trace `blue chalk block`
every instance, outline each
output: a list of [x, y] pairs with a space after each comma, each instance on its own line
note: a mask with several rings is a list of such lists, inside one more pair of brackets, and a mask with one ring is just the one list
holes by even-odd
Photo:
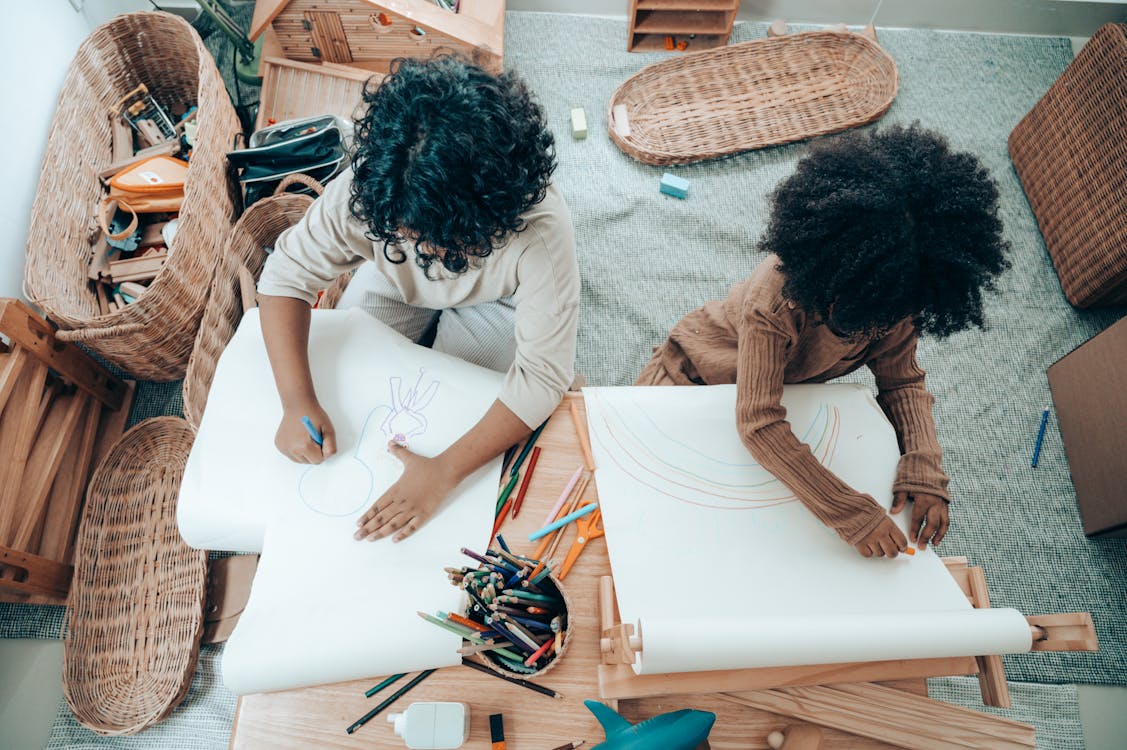
[[664, 173], [661, 180], [660, 188], [660, 192], [678, 198], [682, 199], [686, 198], [689, 187], [689, 181], [669, 173]]

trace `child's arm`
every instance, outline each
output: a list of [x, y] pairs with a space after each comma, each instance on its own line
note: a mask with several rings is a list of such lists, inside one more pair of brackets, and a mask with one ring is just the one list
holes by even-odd
[[457, 485], [470, 474], [514, 444], [530, 434], [528, 426], [499, 400], [494, 402], [482, 419], [452, 445], [436, 457], [428, 458], [413, 453], [405, 447], [389, 442], [389, 451], [404, 464], [404, 473], [372, 506], [357, 522], [359, 527], [354, 538], [371, 541], [394, 534], [393, 541], [401, 541], [415, 532], [434, 515]]
[[907, 548], [907, 540], [881, 506], [869, 496], [855, 491], [819, 462], [808, 447], [796, 438], [786, 418], [786, 412], [781, 403], [787, 349], [791, 337], [767, 315], [753, 309], [748, 312], [740, 332], [738, 345], [736, 418], [742, 440], [757, 461], [790, 488], [811, 512], [863, 555], [892, 556]]
[[947, 488], [949, 480], [941, 467], [942, 450], [938, 441], [932, 410], [934, 398], [925, 387], [925, 373], [916, 361], [917, 336], [912, 325], [904, 323], [882, 339], [878, 352], [867, 364], [874, 375], [878, 389], [877, 400], [896, 430], [902, 454], [893, 488], [894, 496], [893, 513], [899, 512], [909, 498], [913, 499], [913, 512], [909, 527], [911, 540], [924, 548], [929, 540], [937, 545], [945, 536], [949, 523], [948, 505], [950, 498]]

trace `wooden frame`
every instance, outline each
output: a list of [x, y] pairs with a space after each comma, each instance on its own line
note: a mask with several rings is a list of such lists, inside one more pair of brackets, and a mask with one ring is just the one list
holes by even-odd
[[[825, 685], [973, 674], [978, 674], [984, 703], [991, 706], [1009, 708], [1010, 698], [1000, 655], [794, 666], [671, 674], [637, 675], [630, 666], [643, 646], [642, 635], [634, 633], [634, 625], [620, 622], [612, 577], [600, 579], [599, 603], [603, 662], [599, 667], [599, 693], [601, 697], [618, 699], [652, 697], [676, 693], [708, 693], [759, 690], [783, 687]], [[1027, 617], [1033, 634], [1033, 651], [1097, 651], [1098, 644], [1090, 613], [1068, 613]], [[981, 568], [968, 566], [966, 557], [943, 558], [947, 568], [976, 608], [988, 608], [989, 604], [984, 575]]]
[[255, 126], [256, 130], [273, 123], [315, 115], [334, 114], [351, 122], [360, 111], [365, 83], [373, 78], [376, 83], [383, 78], [381, 74], [347, 65], [328, 63], [306, 63], [278, 57], [263, 57], [262, 68], [263, 82], [259, 99], [260, 103]]
[[630, 0], [627, 14], [629, 26], [627, 40], [627, 50], [631, 52], [666, 50], [674, 49], [690, 52], [727, 45], [739, 7], [739, 0]]
[[52, 604], [65, 604], [71, 575], [75, 536], [89, 479], [96, 464], [122, 432], [132, 396], [132, 385], [120, 380], [72, 344], [56, 341], [52, 327], [21, 301], [12, 299], [0, 300], [0, 334], [6, 341], [0, 356], [0, 600]]

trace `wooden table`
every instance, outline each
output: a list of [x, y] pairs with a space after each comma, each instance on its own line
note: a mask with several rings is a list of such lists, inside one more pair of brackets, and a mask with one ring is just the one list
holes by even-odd
[[[598, 579], [611, 573], [604, 539], [599, 539], [584, 552], [564, 582], [571, 604], [570, 618], [573, 631], [564, 659], [537, 681], [564, 695], [564, 700], [553, 699], [461, 666], [441, 669], [352, 736], [344, 729], [394, 689], [367, 700], [363, 693], [383, 677], [304, 689], [244, 696], [238, 704], [230, 747], [234, 750], [332, 748], [404, 748], [384, 717], [418, 701], [459, 701], [470, 705], [471, 735], [464, 747], [472, 750], [490, 748], [488, 715], [503, 712], [508, 747], [514, 750], [547, 750], [573, 740], [587, 740], [587, 748], [602, 741], [603, 732], [582, 701], [597, 698], [597, 666], [600, 660], [598, 621]], [[537, 544], [526, 541], [528, 533], [537, 528], [582, 458], [567, 401], [574, 398], [582, 410], [583, 398], [571, 393], [557, 409], [538, 441], [542, 453], [518, 519], [506, 523], [501, 532], [516, 553], [529, 554]], [[747, 708], [712, 696], [693, 695], [622, 701], [619, 710], [632, 723], [673, 709], [694, 708], [716, 712], [717, 721], [709, 741], [714, 750], [767, 749], [767, 734], [802, 722], [765, 711]], [[823, 748], [862, 750], [890, 748], [895, 746], [827, 728]], [[884, 684], [926, 696], [926, 681], [921, 679]], [[575, 534], [570, 529], [556, 556], [562, 560]], [[582, 500], [597, 500], [597, 491], [592, 481]]]

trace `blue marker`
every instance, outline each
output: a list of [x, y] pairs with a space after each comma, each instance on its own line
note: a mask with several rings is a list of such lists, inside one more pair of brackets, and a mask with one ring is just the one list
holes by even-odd
[[1047, 406], [1043, 412], [1033, 454], [1031, 465], [1035, 469], [1038, 465], [1039, 458], [1050, 410]]
[[323, 444], [323, 439], [321, 434], [313, 424], [311, 420], [308, 416], [303, 416], [301, 419], [303, 426], [305, 427], [311, 438], [317, 445], [322, 446]]

